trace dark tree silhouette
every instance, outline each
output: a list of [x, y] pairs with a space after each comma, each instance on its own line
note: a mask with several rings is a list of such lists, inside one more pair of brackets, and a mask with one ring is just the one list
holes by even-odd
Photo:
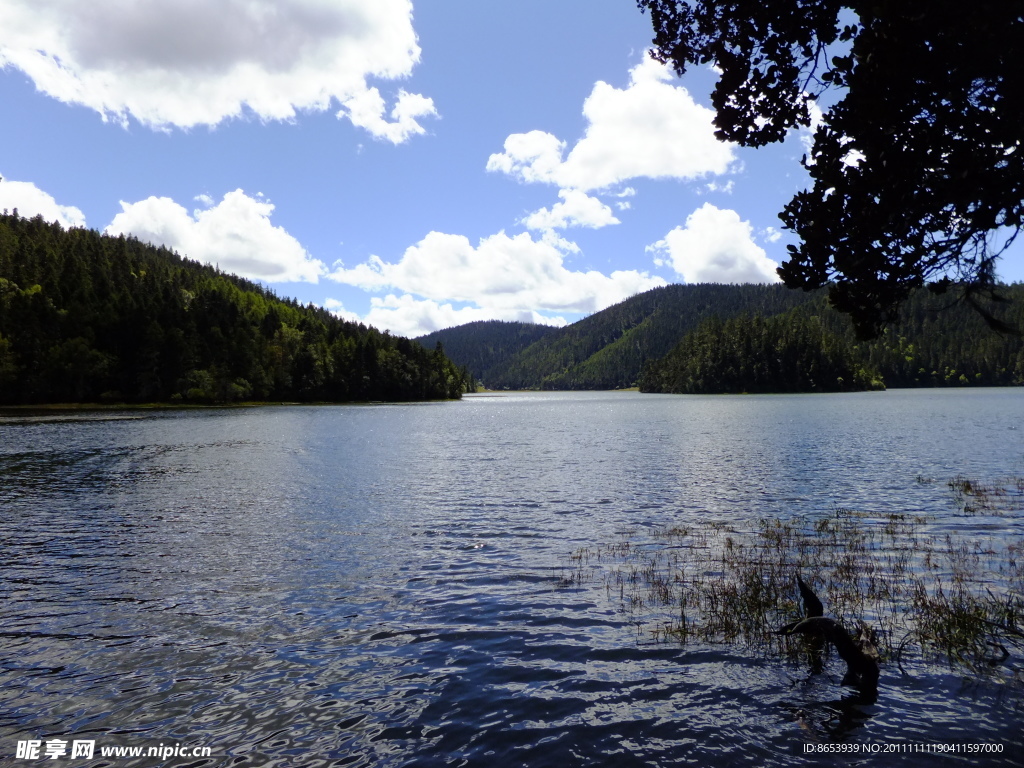
[[832, 304], [852, 317], [860, 337], [871, 338], [898, 315], [898, 307], [914, 287], [927, 284], [940, 293], [955, 283], [963, 288], [961, 296], [991, 317], [977, 297], [994, 295], [996, 261], [1020, 231], [1024, 209], [1024, 71], [1018, 56], [1024, 42], [1024, 4], [1005, 0], [979, 0], [967, 6], [952, 0], [766, 0], [756, 3], [737, 0], [637, 0], [641, 9], [650, 12], [655, 32], [653, 56], [682, 74], [689, 65], [714, 63], [722, 72], [712, 97], [719, 137], [754, 147], [781, 140], [792, 127], [811, 125], [811, 102], [833, 102], [816, 129], [812, 151], [804, 161], [814, 185], [794, 197], [781, 214], [785, 226], [800, 236], [779, 272], [788, 286], [809, 289], [829, 285]]

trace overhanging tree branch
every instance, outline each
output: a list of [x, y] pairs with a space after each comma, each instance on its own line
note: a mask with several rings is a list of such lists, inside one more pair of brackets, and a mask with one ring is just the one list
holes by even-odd
[[[785, 226], [800, 237], [779, 273], [788, 285], [809, 289], [830, 285], [834, 305], [850, 314], [861, 336], [870, 337], [897, 316], [899, 305], [913, 288], [926, 283], [962, 283], [971, 301], [996, 286], [995, 263], [1017, 236], [1024, 221], [1024, 70], [1017, 58], [1024, 45], [1024, 5], [1000, 0], [978, 0], [968, 9], [953, 0], [843, 0], [765, 0], [758, 4], [738, 0], [638, 0], [639, 8], [650, 13], [655, 32], [653, 56], [682, 74], [690, 65], [713, 63], [722, 71], [712, 97], [719, 137], [752, 147], [783, 140], [793, 127], [810, 125], [810, 103], [830, 87], [842, 94], [817, 127], [812, 150], [804, 162], [812, 181], [811, 188], [797, 194], [781, 214]], [[829, 59], [827, 53], [836, 43], [843, 50]]]

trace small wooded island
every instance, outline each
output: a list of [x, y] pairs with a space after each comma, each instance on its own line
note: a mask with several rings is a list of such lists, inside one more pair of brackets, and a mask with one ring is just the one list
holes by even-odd
[[106, 236], [83, 228], [63, 229], [59, 224], [19, 217], [16, 212], [0, 214], [0, 404], [91, 403], [227, 403], [241, 401], [299, 401], [310, 402], [389, 401], [457, 398], [474, 385], [467, 371], [456, 366], [440, 348], [426, 349], [420, 344], [337, 318], [324, 309], [279, 298], [262, 286], [131, 238]]

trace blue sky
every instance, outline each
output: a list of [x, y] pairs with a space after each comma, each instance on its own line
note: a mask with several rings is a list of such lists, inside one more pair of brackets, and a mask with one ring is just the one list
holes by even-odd
[[[0, 175], [0, 207], [105, 231], [130, 233], [269, 285], [275, 292], [411, 337], [477, 319], [517, 319], [563, 325], [652, 287], [673, 282], [768, 282], [786, 247], [777, 213], [807, 178], [799, 164], [808, 134], [795, 131], [787, 142], [754, 152], [714, 140], [707, 97], [716, 75], [707, 68], [677, 79], [646, 56], [653, 31], [631, 0], [451, 0], [415, 4], [406, 0], [100, 0], [5, 0], [0, 5]], [[1019, 265], [1006, 261], [1001, 274], [1012, 281], [1024, 278]]]

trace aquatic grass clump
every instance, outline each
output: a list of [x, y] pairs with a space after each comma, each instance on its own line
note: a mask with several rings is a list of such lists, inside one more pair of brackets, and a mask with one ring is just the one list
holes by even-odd
[[600, 584], [634, 624], [646, 625], [655, 640], [739, 644], [768, 656], [794, 656], [806, 652], [806, 645], [796, 638], [778, 634], [777, 628], [802, 616], [795, 576], [799, 573], [823, 599], [831, 614], [852, 630], [862, 622], [872, 629], [883, 657], [900, 664], [914, 652], [929, 660], [943, 660], [977, 671], [999, 670], [1005, 677], [1024, 680], [1024, 536], [1006, 536], [1016, 512], [1024, 506], [1024, 479], [985, 485], [959, 477], [949, 483], [956, 504], [996, 519], [982, 530], [964, 528], [924, 515], [883, 514], [841, 508], [818, 520], [765, 518], [745, 528], [714, 520], [664, 528], [640, 535], [635, 531], [613, 545], [576, 551], [570, 559], [575, 567], [562, 577], [564, 585]]
[[1008, 480], [986, 484], [959, 475], [946, 483], [953, 493], [956, 502], [964, 514], [972, 514], [991, 511], [1004, 512], [1024, 510], [1024, 477], [1012, 478]]

